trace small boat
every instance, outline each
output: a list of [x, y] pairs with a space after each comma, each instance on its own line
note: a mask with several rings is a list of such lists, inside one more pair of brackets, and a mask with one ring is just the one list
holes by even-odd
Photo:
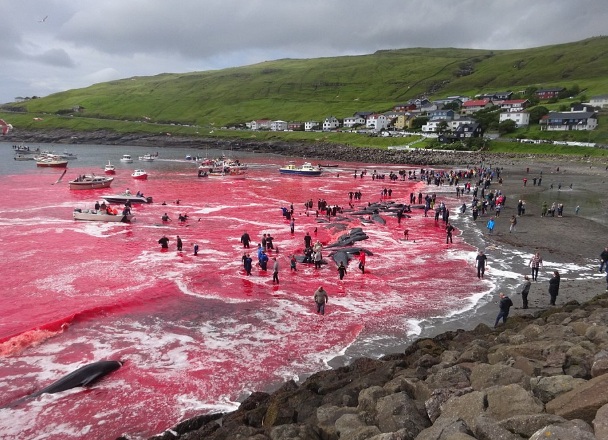
[[77, 156], [73, 153], [67, 151], [67, 150], [62, 153], [58, 154], [57, 155], [64, 159], [71, 160], [77, 159]]
[[279, 173], [283, 174], [301, 175], [308, 176], [317, 176], [321, 175], [323, 170], [317, 166], [313, 166], [310, 162], [306, 162], [299, 167], [296, 167], [293, 163], [279, 169]]
[[334, 164], [318, 164], [319, 168], [336, 168], [340, 165]]
[[63, 159], [57, 155], [51, 154], [46, 154], [41, 156], [37, 156], [35, 159], [38, 167], [63, 167], [63, 168], [67, 167], [68, 161], [67, 159]]
[[134, 179], [143, 180], [147, 179], [148, 175], [146, 171], [142, 169], [136, 169], [131, 175]]
[[76, 208], [73, 212], [73, 218], [76, 220], [94, 221], [109, 222], [120, 222], [127, 223], [131, 221], [135, 216], [131, 214], [124, 215], [118, 212], [115, 214], [109, 214], [107, 210], [96, 210], [92, 209], [90, 210], [86, 209], [84, 210]]
[[156, 157], [154, 155], [146, 154], [143, 156], [139, 156], [139, 160], [142, 161], [146, 161], [150, 162], [154, 161]]
[[93, 189], [108, 188], [111, 184], [114, 179], [113, 177], [101, 176], [97, 176], [93, 174], [88, 175], [87, 174], [81, 175], [77, 178], [73, 180], [69, 181], [69, 185], [70, 189], [76, 190], [87, 189]]
[[138, 193], [134, 195], [127, 191], [123, 194], [107, 195], [101, 197], [108, 203], [121, 204], [125, 204], [127, 201], [133, 204], [136, 203], [152, 203], [153, 199], [152, 197], [146, 197]]
[[105, 165], [104, 170], [105, 174], [114, 174], [116, 173], [114, 165], [113, 166], [109, 160], [107, 165]]
[[35, 160], [35, 159], [34, 155], [28, 154], [23, 154], [19, 153], [14, 156], [14, 160], [21, 161]]
[[131, 156], [132, 155], [124, 154], [120, 160], [120, 161], [124, 163], [132, 163], [133, 161], [133, 160]]

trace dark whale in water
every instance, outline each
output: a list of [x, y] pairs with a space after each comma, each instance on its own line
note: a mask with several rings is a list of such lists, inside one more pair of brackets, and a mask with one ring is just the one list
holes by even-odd
[[100, 361], [89, 364], [79, 368], [46, 387], [29, 395], [3, 406], [3, 408], [16, 406], [28, 399], [34, 398], [44, 394], [50, 394], [65, 391], [77, 387], [84, 387], [89, 386], [103, 377], [119, 368], [123, 365], [123, 361], [115, 361]]

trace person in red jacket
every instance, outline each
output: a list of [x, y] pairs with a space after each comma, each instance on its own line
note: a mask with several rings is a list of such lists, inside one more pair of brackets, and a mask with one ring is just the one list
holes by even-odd
[[361, 251], [359, 253], [359, 264], [358, 266], [360, 270], [361, 270], [363, 274], [365, 270], [366, 256], [365, 252]]

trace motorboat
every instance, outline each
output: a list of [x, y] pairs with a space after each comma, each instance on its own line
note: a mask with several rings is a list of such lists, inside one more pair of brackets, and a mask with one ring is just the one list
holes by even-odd
[[64, 159], [71, 160], [77, 159], [77, 155], [76, 155], [73, 153], [69, 152], [66, 150], [62, 153], [58, 153], [57, 155]]
[[[121, 222], [126, 223], [131, 222], [134, 218], [134, 214], [128, 214], [124, 215], [117, 211], [114, 213], [109, 213], [110, 210], [106, 210], [82, 209], [76, 208], [73, 212], [73, 218], [76, 220], [95, 221], [108, 222]], [[114, 210], [110, 211], [114, 212]]]
[[108, 203], [120, 204], [124, 204], [129, 201], [131, 204], [140, 203], [152, 203], [153, 199], [152, 197], [145, 197], [139, 193], [135, 194], [132, 194], [128, 191], [121, 194], [109, 195], [105, 195], [101, 197]]
[[121, 157], [120, 161], [124, 163], [132, 163], [133, 161], [133, 160], [131, 156], [132, 155], [126, 154]]
[[64, 159], [57, 155], [51, 154], [44, 154], [35, 158], [36, 163], [38, 167], [58, 167], [63, 168], [67, 167], [68, 161], [67, 159]]
[[23, 154], [19, 153], [14, 155], [14, 160], [21, 161], [35, 160], [35, 156], [31, 154]]
[[107, 165], [105, 165], [104, 170], [105, 174], [112, 174], [112, 175], [116, 173], [114, 164], [113, 166], [109, 160]]
[[69, 185], [70, 189], [76, 190], [87, 189], [93, 189], [108, 188], [111, 184], [114, 179], [113, 177], [101, 176], [97, 176], [93, 174], [87, 174], [83, 175], [79, 175], [76, 179], [69, 181]]
[[147, 172], [145, 170], [141, 169], [137, 169], [130, 175], [135, 179], [142, 180], [146, 180], [148, 176]]
[[156, 156], [150, 154], [146, 154], [142, 156], [139, 156], [139, 160], [142, 161], [146, 161], [151, 162], [155, 160]]
[[293, 164], [289, 164], [286, 166], [279, 169], [280, 174], [287, 174], [309, 176], [320, 176], [323, 172], [322, 168], [317, 166], [313, 166], [310, 162], [306, 162], [299, 167]]

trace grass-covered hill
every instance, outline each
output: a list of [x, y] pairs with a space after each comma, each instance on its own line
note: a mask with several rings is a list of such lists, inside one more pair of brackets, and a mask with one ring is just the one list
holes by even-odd
[[302, 121], [334, 115], [340, 119], [357, 111], [384, 111], [396, 104], [424, 95], [433, 98], [510, 90], [517, 91], [530, 87], [570, 86], [577, 85], [586, 96], [608, 93], [608, 37], [597, 37], [578, 42], [521, 50], [434, 49], [420, 48], [381, 51], [368, 55], [299, 60], [285, 59], [230, 69], [182, 74], [163, 74], [151, 77], [136, 77], [94, 85], [86, 88], [66, 91], [41, 98], [4, 105], [5, 110], [19, 108], [30, 113], [66, 113], [78, 105], [84, 110], [78, 116], [138, 121], [145, 117], [154, 122], [218, 126], [264, 118]]

